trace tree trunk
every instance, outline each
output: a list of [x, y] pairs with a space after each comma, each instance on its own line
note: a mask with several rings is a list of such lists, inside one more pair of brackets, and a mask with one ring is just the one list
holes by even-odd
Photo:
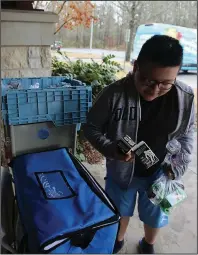
[[181, 17], [180, 12], [180, 5], [179, 1], [175, 1], [175, 9], [177, 10], [176, 13], [176, 23], [175, 21], [176, 25], [178, 25], [180, 24], [180, 15]]
[[119, 40], [120, 28], [118, 24], [117, 25], [116, 38], [116, 46], [117, 50], [119, 46]]
[[77, 27], [76, 30], [76, 46], [79, 48], [80, 47], [79, 42], [79, 27]]
[[126, 61], [130, 61], [130, 58], [133, 47], [134, 35], [134, 21], [131, 20], [130, 23], [130, 29], [129, 27], [130, 31], [129, 42], [127, 43], [127, 47], [125, 59]]
[[85, 43], [84, 32], [84, 26], [81, 25], [80, 28], [80, 48], [84, 48], [85, 46], [84, 47]]
[[130, 61], [130, 58], [133, 46], [134, 33], [135, 27], [135, 18], [136, 6], [136, 2], [134, 1], [132, 2], [131, 11], [131, 19], [129, 23], [129, 27], [130, 31], [129, 41], [127, 45], [127, 48], [125, 58], [126, 61]]
[[124, 28], [124, 23], [122, 23], [120, 33], [119, 44], [122, 45], [123, 45], [124, 41], [123, 39], [124, 37], [124, 32], [123, 34]]

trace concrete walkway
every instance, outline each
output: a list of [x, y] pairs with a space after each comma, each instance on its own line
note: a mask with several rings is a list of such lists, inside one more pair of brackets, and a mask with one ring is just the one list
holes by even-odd
[[[185, 175], [184, 182], [186, 190], [188, 197], [182, 204], [175, 208], [170, 217], [170, 222], [169, 226], [162, 229], [158, 238], [155, 249], [157, 254], [168, 253], [178, 253], [197, 254], [197, 134], [196, 132], [194, 142], [194, 146], [193, 159], [188, 171]], [[127, 232], [126, 239], [126, 243], [125, 247], [121, 251], [122, 254], [137, 254], [137, 244], [139, 240], [143, 235], [143, 226], [141, 222], [138, 217], [137, 210], [136, 211], [134, 217], [131, 218], [130, 224]], [[104, 161], [102, 165], [90, 165], [87, 163], [83, 163], [95, 177], [100, 184], [104, 187], [105, 165]]]

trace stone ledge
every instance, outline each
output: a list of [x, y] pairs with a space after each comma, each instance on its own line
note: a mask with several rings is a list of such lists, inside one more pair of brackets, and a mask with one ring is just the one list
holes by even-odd
[[15, 78], [32, 77], [47, 77], [51, 76], [51, 70], [48, 68], [31, 69], [29, 68], [30, 69], [26, 69], [10, 70], [2, 70], [1, 68], [1, 78]]
[[1, 46], [47, 46], [51, 45], [54, 41], [55, 22], [58, 22], [58, 15], [53, 13], [44, 12], [30, 11], [14, 11], [3, 10], [1, 13]]
[[14, 22], [27, 22], [46, 23], [44, 22], [50, 23], [54, 23], [58, 22], [58, 15], [54, 13], [50, 12], [32, 11], [12, 10], [1, 10], [1, 22], [5, 21]]

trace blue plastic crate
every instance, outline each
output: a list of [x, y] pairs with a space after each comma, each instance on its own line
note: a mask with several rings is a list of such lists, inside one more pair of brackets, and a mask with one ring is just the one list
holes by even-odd
[[60, 87], [64, 85], [63, 83], [67, 83], [71, 85], [72, 86], [86, 86], [86, 84], [78, 80], [70, 78], [69, 75], [67, 76], [53, 76], [49, 77], [33, 78], [32, 77], [28, 78], [7, 78], [1, 79], [1, 83], [2, 95], [5, 95], [8, 91], [18, 89], [31, 89], [35, 84], [39, 84], [39, 89], [42, 89], [56, 87]]
[[[92, 105], [92, 92], [91, 87], [85, 86], [74, 86], [70, 87], [65, 87], [34, 89], [8, 89], [2, 98], [2, 114], [5, 124], [12, 125], [30, 124], [48, 121], [52, 121], [56, 126], [62, 126], [68, 124], [72, 124], [85, 123], [87, 114], [89, 110]], [[42, 80], [43, 84], [42, 85], [47, 87], [54, 86], [56, 82], [61, 82], [56, 80], [57, 77], [50, 77], [44, 79], [44, 78], [40, 80], [40, 85]], [[49, 86], [49, 80], [51, 81], [51, 85]], [[23, 84], [25, 80], [21, 79]], [[28, 78], [25, 78], [27, 82]], [[46, 81], [48, 78], [48, 84]]]

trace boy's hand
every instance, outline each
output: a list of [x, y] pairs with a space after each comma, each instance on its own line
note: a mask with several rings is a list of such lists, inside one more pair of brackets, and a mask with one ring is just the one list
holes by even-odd
[[174, 173], [173, 173], [171, 165], [166, 164], [163, 166], [165, 174], [167, 175], [169, 179], [174, 180], [175, 178]]
[[172, 170], [169, 170], [167, 173], [168, 178], [172, 180], [176, 179], [175, 178], [175, 176]]
[[130, 152], [127, 154], [122, 153], [118, 151], [116, 154], [116, 159], [120, 161], [127, 162], [132, 162], [134, 160], [135, 156], [136, 155], [132, 152]]

